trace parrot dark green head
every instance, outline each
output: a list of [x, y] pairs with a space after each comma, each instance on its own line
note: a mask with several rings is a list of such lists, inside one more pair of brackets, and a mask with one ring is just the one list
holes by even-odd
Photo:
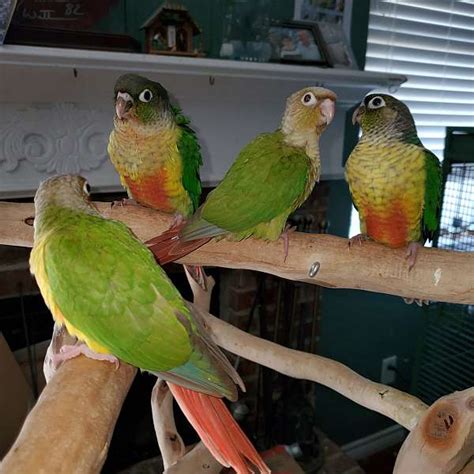
[[402, 102], [391, 95], [383, 94], [370, 94], [364, 98], [364, 100], [354, 112], [352, 119], [353, 123], [359, 123], [364, 134], [384, 132], [389, 133], [393, 136], [401, 135], [404, 136], [416, 136], [416, 127], [412, 116], [407, 106]]
[[134, 74], [126, 74], [119, 77], [115, 85], [114, 93], [116, 120], [123, 122], [138, 122], [139, 124], [148, 125], [164, 120], [169, 120], [173, 116], [171, 107], [166, 89], [157, 82], [152, 81], [144, 77]]
[[90, 187], [86, 179], [78, 175], [58, 175], [47, 179], [41, 183], [35, 195], [34, 201], [35, 205], [35, 218], [34, 222], [35, 230], [35, 234], [42, 223], [42, 219], [48, 210], [57, 209], [69, 209], [94, 215], [99, 215], [98, 211], [92, 203], [90, 199]]
[[317, 138], [331, 122], [335, 113], [336, 94], [330, 90], [319, 87], [307, 87], [292, 94], [287, 100], [285, 112], [282, 121], [281, 128], [286, 137], [289, 137], [291, 142], [302, 145]]

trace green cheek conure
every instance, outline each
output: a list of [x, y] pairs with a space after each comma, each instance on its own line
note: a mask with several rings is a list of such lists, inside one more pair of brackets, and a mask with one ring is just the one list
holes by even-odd
[[[184, 116], [179, 108], [171, 105], [167, 91], [159, 83], [134, 74], [124, 74], [117, 80], [114, 90], [115, 109], [114, 126], [109, 138], [108, 151], [111, 160], [120, 176], [121, 182], [126, 189], [130, 198], [142, 205], [167, 213], [174, 214], [177, 223], [190, 216], [198, 208], [201, 191], [199, 172], [202, 161], [199, 143], [188, 119]], [[202, 268], [189, 266], [188, 271], [201, 286], [206, 285]]]
[[79, 176], [66, 175], [50, 178], [41, 184], [35, 196], [34, 245], [30, 259], [30, 265], [45, 301], [57, 323], [65, 325], [69, 332], [84, 343], [80, 346], [63, 346], [64, 352], [55, 357], [62, 361], [82, 353], [93, 358], [115, 362], [120, 359], [143, 370], [151, 372], [168, 381], [171, 392], [207, 447], [221, 464], [232, 467], [239, 473], [250, 473], [254, 467], [264, 473], [270, 472], [223, 403], [222, 396], [234, 401], [237, 397], [237, 384], [243, 388], [242, 380], [206, 332], [196, 309], [184, 300], [155, 260], [153, 254], [120, 222], [104, 219], [90, 202], [85, 179]]
[[353, 114], [353, 122], [358, 122], [362, 130], [362, 136], [348, 159], [346, 166], [346, 179], [349, 185], [354, 204], [359, 212], [362, 234], [352, 239], [358, 241], [367, 237], [390, 247], [395, 248], [407, 246], [407, 256], [410, 270], [415, 263], [417, 251], [427, 239], [431, 239], [439, 226], [442, 182], [441, 168], [438, 158], [421, 144], [411, 113], [406, 105], [392, 96], [384, 94], [370, 94]]
[[[336, 95], [330, 90], [317, 87], [307, 87], [292, 94], [288, 99], [280, 128], [274, 132], [261, 134], [242, 149], [237, 158], [220, 183], [209, 195], [193, 216], [182, 225], [173, 228], [148, 243], [160, 262], [165, 263], [179, 258], [196, 249], [214, 237], [225, 237], [236, 240], [252, 237], [268, 240], [276, 240], [283, 234], [288, 216], [307, 199], [320, 175], [320, 160], [319, 143], [320, 135], [331, 122], [335, 112]], [[286, 254], [288, 249], [288, 234], [284, 233]]]

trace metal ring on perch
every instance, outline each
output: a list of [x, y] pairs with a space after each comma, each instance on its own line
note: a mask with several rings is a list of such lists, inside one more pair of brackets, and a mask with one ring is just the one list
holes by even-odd
[[319, 272], [320, 266], [320, 262], [316, 261], [311, 266], [308, 273], [309, 277], [312, 278]]

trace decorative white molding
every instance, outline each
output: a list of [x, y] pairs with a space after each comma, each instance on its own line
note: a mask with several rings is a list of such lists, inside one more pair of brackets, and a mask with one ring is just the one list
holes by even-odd
[[18, 168], [21, 161], [26, 160], [36, 171], [50, 173], [79, 173], [99, 168], [107, 157], [106, 149], [110, 126], [108, 130], [103, 124], [111, 121], [110, 117], [91, 109], [82, 109], [72, 103], [59, 103], [33, 106], [25, 108], [10, 104], [4, 107], [0, 124], [0, 170], [9, 173], [14, 173]]

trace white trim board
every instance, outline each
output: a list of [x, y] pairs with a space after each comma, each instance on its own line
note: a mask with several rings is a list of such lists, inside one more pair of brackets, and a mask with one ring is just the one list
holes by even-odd
[[407, 430], [399, 425], [394, 425], [392, 426], [346, 444], [341, 447], [342, 450], [352, 458], [356, 460], [359, 460], [381, 451], [403, 441], [407, 435]]

